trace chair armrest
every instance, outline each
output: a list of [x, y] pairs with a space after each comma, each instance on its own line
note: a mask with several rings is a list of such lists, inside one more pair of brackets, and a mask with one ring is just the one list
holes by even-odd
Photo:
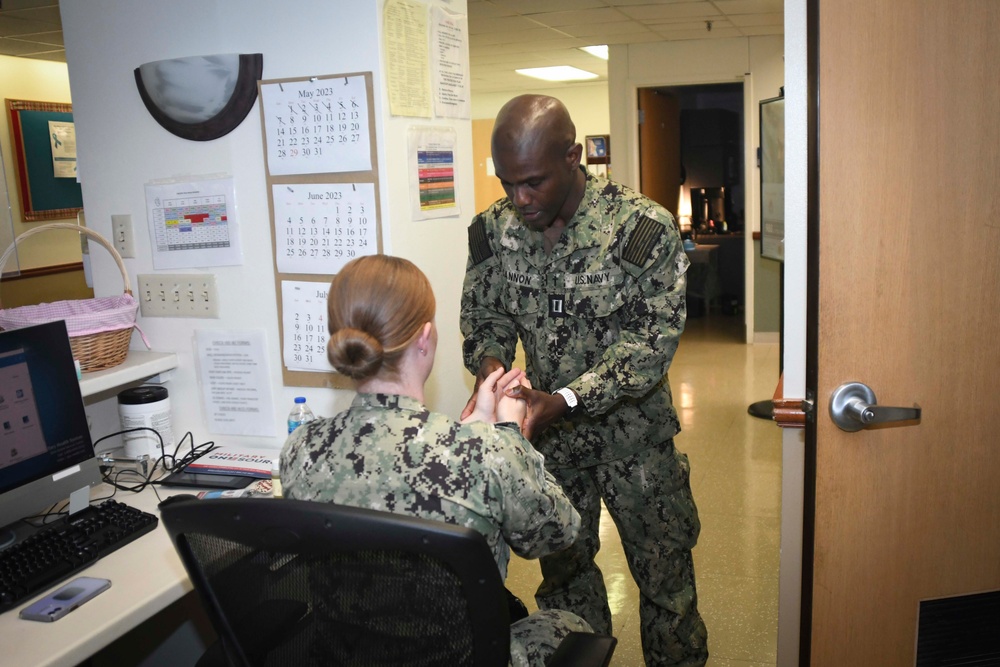
[[608, 667], [617, 642], [616, 637], [580, 632], [572, 632], [563, 640], [547, 662], [545, 667]]

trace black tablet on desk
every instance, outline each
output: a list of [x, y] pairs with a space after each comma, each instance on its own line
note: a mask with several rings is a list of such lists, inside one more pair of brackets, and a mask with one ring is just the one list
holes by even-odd
[[256, 478], [244, 475], [209, 474], [188, 472], [184, 469], [170, 474], [159, 481], [163, 486], [194, 487], [206, 489], [242, 489], [254, 482]]

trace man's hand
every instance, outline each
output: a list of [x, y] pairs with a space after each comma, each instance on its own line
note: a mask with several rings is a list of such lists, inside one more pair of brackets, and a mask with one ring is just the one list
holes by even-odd
[[522, 433], [527, 440], [532, 440], [551, 425], [565, 416], [568, 410], [565, 400], [560, 396], [522, 386], [515, 386], [505, 392], [507, 396], [524, 399], [527, 403], [527, 415], [522, 425]]
[[[512, 397], [507, 393], [518, 385], [531, 389], [531, 383], [523, 373], [515, 377], [513, 371], [508, 371], [497, 384], [496, 422], [514, 422], [522, 429], [527, 413], [527, 404], [524, 399]], [[509, 382], [504, 383], [503, 378], [512, 378]]]
[[477, 400], [477, 396], [480, 385], [496, 370], [504, 367], [500, 360], [494, 357], [486, 356], [481, 361], [479, 372], [477, 373], [476, 380], [472, 395], [467, 403], [460, 416], [460, 421], [464, 422], [467, 418], [471, 416], [475, 409]]

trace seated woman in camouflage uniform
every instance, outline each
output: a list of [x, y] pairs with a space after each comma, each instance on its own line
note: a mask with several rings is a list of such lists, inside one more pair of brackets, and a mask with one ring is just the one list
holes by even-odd
[[[428, 279], [413, 263], [400, 258], [377, 255], [352, 260], [332, 281], [328, 299], [330, 339], [327, 354], [337, 371], [357, 381], [357, 394], [350, 408], [334, 417], [307, 423], [290, 435], [281, 454], [281, 473], [285, 497], [365, 507], [448, 522], [472, 528], [485, 535], [504, 579], [511, 549], [524, 558], [536, 558], [565, 548], [575, 540], [580, 525], [579, 515], [545, 468], [543, 458], [518, 430], [527, 410], [525, 402], [504, 395], [504, 389], [528, 381], [520, 370], [493, 373], [480, 387], [476, 412], [462, 423], [424, 407], [424, 385], [433, 365], [436, 350], [435, 301]], [[582, 618], [559, 609], [534, 613], [511, 625], [511, 665], [541, 665], [570, 631], [592, 631]]]

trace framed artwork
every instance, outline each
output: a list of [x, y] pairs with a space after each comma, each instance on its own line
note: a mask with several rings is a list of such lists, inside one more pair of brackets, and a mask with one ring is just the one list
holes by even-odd
[[599, 164], [609, 164], [610, 160], [610, 135], [588, 135], [585, 140], [586, 156], [586, 162], [588, 165]]
[[784, 261], [784, 96], [759, 101], [760, 140], [759, 157], [760, 172], [761, 238], [760, 251], [763, 258]]
[[23, 222], [74, 218], [82, 208], [82, 190], [75, 176], [75, 135], [73, 131], [72, 104], [6, 99], [6, 105], [9, 121], [15, 177]]

